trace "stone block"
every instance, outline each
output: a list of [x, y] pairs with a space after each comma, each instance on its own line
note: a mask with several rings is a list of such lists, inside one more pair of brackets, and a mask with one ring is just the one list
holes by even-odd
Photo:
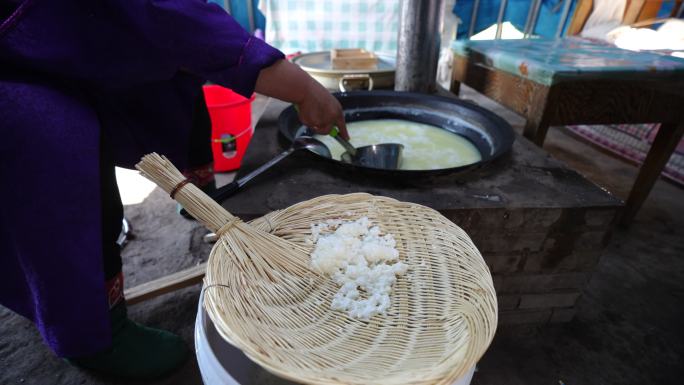
[[503, 211], [502, 218], [503, 227], [506, 229], [516, 229], [519, 231], [538, 231], [543, 229], [535, 228], [527, 228], [525, 221], [525, 216], [529, 210], [523, 209], [514, 209], [508, 210], [508, 209]]
[[552, 309], [545, 309], [543, 310], [523, 310], [503, 311], [499, 313], [499, 324], [505, 325], [510, 324], [543, 324], [548, 322], [552, 313]]
[[469, 221], [477, 228], [477, 232], [485, 233], [491, 230], [518, 227], [522, 224], [523, 218], [522, 210], [509, 210], [502, 208], [498, 209], [493, 209], [473, 211]]
[[599, 228], [608, 228], [612, 226], [615, 220], [617, 212], [614, 208], [603, 208], [601, 209], [587, 209], [585, 213], [585, 222], [588, 227]]
[[495, 291], [498, 292], [502, 290], [503, 282], [503, 277], [499, 275], [493, 275], [492, 278]]
[[590, 273], [580, 272], [582, 273], [565, 273], [543, 274], [516, 274], [503, 276], [498, 292], [507, 294], [520, 293], [536, 293], [541, 294], [558, 290], [571, 289], [583, 289], [590, 278]]
[[513, 230], [516, 232], [540, 232], [545, 233], [561, 216], [563, 209], [557, 208], [529, 208], [497, 209], [466, 210], [453, 211], [446, 214], [447, 217], [470, 234], [482, 234], [491, 235], [492, 231], [503, 232], [507, 230]]
[[555, 250], [545, 250], [540, 252], [531, 253], [525, 257], [523, 271], [526, 272], [543, 272], [547, 273], [568, 272], [592, 271], [595, 266], [598, 262], [604, 250], [591, 250], [570, 252], [570, 254], [564, 254], [563, 252]]
[[483, 256], [492, 273], [497, 274], [501, 273], [506, 274], [522, 271], [523, 267], [522, 253], [517, 253], [515, 254], [485, 254]]
[[546, 238], [546, 233], [504, 233], [490, 232], [485, 234], [473, 234], [471, 237], [474, 243], [482, 253], [513, 253], [525, 250], [530, 251], [540, 251]]
[[522, 228], [528, 231], [536, 231], [548, 229], [561, 218], [562, 209], [547, 209], [532, 208], [524, 210], [524, 218]]
[[477, 227], [473, 222], [473, 218], [475, 210], [462, 209], [464, 210], [454, 210], [444, 214], [446, 218], [454, 223], [468, 233], [468, 235], [472, 237], [472, 235], [476, 233]]
[[520, 295], [497, 295], [498, 308], [500, 311], [511, 310], [518, 308], [518, 305], [520, 301]]
[[581, 293], [577, 291], [570, 291], [561, 293], [556, 292], [552, 293], [536, 294], [523, 294], [520, 298], [519, 309], [532, 309], [555, 308], [573, 307]]
[[599, 262], [601, 257], [604, 253], [604, 250], [591, 250], [587, 251], [579, 251], [573, 254], [575, 255], [577, 266], [576, 271], [586, 271], [588, 272], [593, 271], [596, 266]]
[[523, 222], [523, 209], [516, 209], [510, 210], [502, 208], [490, 208], [492, 209], [470, 210], [460, 210], [457, 212], [449, 212], [446, 217], [470, 233], [475, 234], [490, 234], [494, 231], [500, 234], [504, 228], [519, 228]]
[[574, 317], [578, 310], [574, 307], [571, 308], [554, 309], [551, 316], [549, 322], [554, 323], [559, 323], [570, 322]]
[[574, 246], [574, 250], [580, 251], [595, 250], [603, 250], [607, 244], [610, 238], [610, 232], [606, 231], [589, 231], [580, 234], [576, 239]]

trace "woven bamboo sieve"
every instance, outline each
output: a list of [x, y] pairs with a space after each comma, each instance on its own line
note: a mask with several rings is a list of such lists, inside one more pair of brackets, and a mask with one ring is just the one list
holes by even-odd
[[[271, 213], [248, 224], [238, 220], [194, 186], [188, 183], [175, 193], [175, 199], [206, 226], [220, 236], [210, 255], [205, 280], [205, 307], [220, 334], [262, 367], [286, 379], [311, 384], [451, 384], [475, 364], [485, 352], [494, 336], [497, 320], [497, 302], [490, 273], [482, 257], [466, 233], [439, 213], [427, 207], [363, 193], [323, 196]], [[409, 265], [409, 271], [395, 282], [389, 314], [375, 316], [366, 322], [350, 318], [343, 312], [330, 310], [330, 302], [338, 288], [330, 279], [311, 270], [309, 263], [312, 246], [310, 225], [331, 219], [354, 220], [365, 215], [385, 233], [393, 234], [401, 260]], [[185, 179], [166, 158], [151, 153], [136, 166], [148, 178], [169, 193]]]

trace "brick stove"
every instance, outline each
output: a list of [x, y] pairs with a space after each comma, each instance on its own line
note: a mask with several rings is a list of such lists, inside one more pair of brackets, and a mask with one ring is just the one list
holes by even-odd
[[[367, 192], [425, 205], [434, 208], [463, 228], [471, 237], [483, 255], [492, 272], [499, 302], [500, 324], [563, 322], [569, 321], [574, 316], [576, 303], [596, 266], [609, 237], [617, 212], [624, 203], [554, 159], [524, 138], [517, 136], [510, 154], [480, 169], [463, 176], [447, 176], [417, 181], [388, 180], [359, 173], [351, 174], [305, 153], [296, 154], [245, 186], [243, 190], [222, 204], [231, 212], [246, 220], [322, 195]], [[285, 105], [271, 105], [257, 128], [252, 143], [245, 156], [242, 167], [243, 173], [253, 170], [284, 149], [286, 143], [279, 137], [275, 118]]]

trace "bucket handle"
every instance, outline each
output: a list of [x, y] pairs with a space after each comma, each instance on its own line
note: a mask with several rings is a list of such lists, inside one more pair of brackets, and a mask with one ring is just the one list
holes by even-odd
[[254, 131], [254, 127], [250, 124], [247, 128], [236, 135], [229, 139], [220, 138], [216, 139], [211, 139], [212, 144], [213, 143], [230, 143], [237, 140], [238, 138], [251, 131], [252, 132]]

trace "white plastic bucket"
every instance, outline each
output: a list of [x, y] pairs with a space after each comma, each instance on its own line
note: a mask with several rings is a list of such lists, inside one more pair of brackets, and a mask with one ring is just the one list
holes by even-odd
[[[202, 305], [204, 290], [200, 297], [195, 328], [195, 347], [198, 364], [204, 384], [209, 385], [223, 384], [228, 385], [258, 385], [253, 382], [254, 374], [259, 368], [255, 363], [245, 356], [242, 352], [225, 341], [217, 331]], [[461, 378], [453, 383], [453, 385], [470, 385], [475, 370], [474, 366]]]

